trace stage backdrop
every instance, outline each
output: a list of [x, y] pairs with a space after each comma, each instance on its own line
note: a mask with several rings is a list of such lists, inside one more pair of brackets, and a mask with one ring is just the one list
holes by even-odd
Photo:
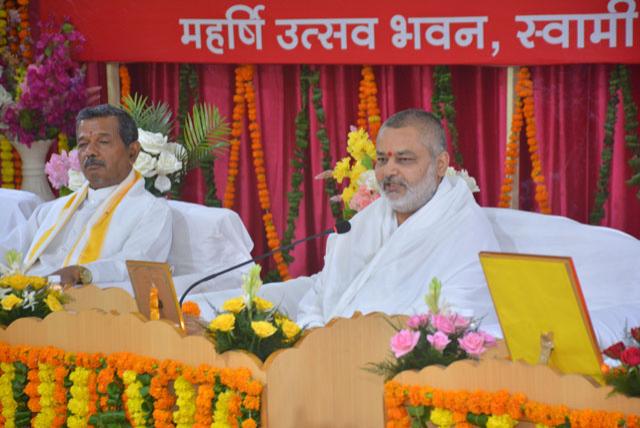
[[[533, 66], [537, 124], [544, 170], [553, 213], [586, 222], [593, 205], [603, 140], [609, 66], [604, 65]], [[497, 206], [506, 138], [505, 119], [505, 68], [454, 66], [452, 70], [461, 150], [464, 157], [464, 167], [478, 179], [481, 191], [476, 197], [482, 206]], [[299, 65], [262, 65], [257, 67], [255, 82], [257, 93], [258, 118], [263, 130], [268, 184], [271, 192], [275, 225], [280, 233], [284, 232], [287, 210], [286, 193], [289, 189], [291, 169], [290, 162], [294, 146], [294, 120], [300, 100], [298, 87]], [[345, 156], [348, 127], [356, 123], [360, 66], [319, 66], [328, 133], [334, 159]], [[382, 119], [399, 110], [414, 106], [430, 110], [432, 66], [379, 66], [374, 68], [378, 85]], [[612, 168], [611, 196], [605, 207], [606, 216], [601, 224], [621, 229], [640, 238], [640, 202], [635, 195], [639, 188], [630, 188], [623, 182], [630, 177], [626, 162], [628, 152], [624, 145], [623, 113], [620, 105]], [[296, 236], [300, 238], [329, 227], [333, 221], [321, 182], [312, 178], [322, 171], [320, 145], [315, 136], [316, 124], [312, 110], [310, 155], [305, 171], [304, 192]], [[235, 210], [239, 212], [256, 244], [256, 255], [268, 250], [260, 218], [254, 174], [250, 158], [250, 143], [245, 137], [242, 142], [241, 164]], [[132, 90], [148, 95], [155, 100], [165, 100], [177, 110], [178, 64], [131, 64]], [[234, 65], [203, 65], [198, 67], [203, 98], [219, 106], [223, 114], [229, 117], [233, 107]], [[294, 275], [316, 272], [322, 265], [324, 241], [320, 240], [299, 246], [293, 253], [296, 259], [292, 269]], [[529, 176], [529, 164], [525, 143], [522, 147], [521, 209], [533, 210], [534, 185]], [[204, 193], [200, 176], [192, 174], [184, 191], [186, 199], [202, 203]], [[219, 197], [223, 194], [226, 175], [227, 156], [216, 161], [216, 179]], [[640, 66], [631, 66], [630, 71], [636, 104], [640, 100]], [[100, 67], [93, 65], [90, 69], [92, 82], [100, 82]]]

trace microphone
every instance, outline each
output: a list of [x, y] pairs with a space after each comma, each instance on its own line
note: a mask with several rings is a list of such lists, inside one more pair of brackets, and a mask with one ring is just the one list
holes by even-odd
[[200, 284], [253, 262], [259, 261], [272, 255], [277, 252], [287, 250], [303, 242], [315, 239], [332, 233], [343, 234], [349, 232], [351, 228], [350, 221], [342, 220], [336, 223], [335, 226], [324, 231], [295, 241], [285, 246], [280, 247], [228, 268], [218, 272], [216, 272], [201, 279], [190, 285], [182, 295], [179, 301], [180, 307], [188, 294], [188, 293]]

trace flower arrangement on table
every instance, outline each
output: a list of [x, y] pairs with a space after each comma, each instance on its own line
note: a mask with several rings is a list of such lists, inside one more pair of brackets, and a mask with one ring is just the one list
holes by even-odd
[[255, 265], [249, 271], [247, 275], [243, 276], [243, 296], [228, 300], [222, 305], [223, 312], [211, 321], [208, 327], [208, 335], [215, 345], [216, 351], [220, 353], [234, 349], [245, 350], [254, 354], [263, 361], [272, 353], [279, 349], [290, 348], [301, 337], [303, 330], [294, 322], [274, 307], [273, 303], [259, 297], [256, 294], [262, 284], [260, 277], [261, 266]]
[[0, 264], [0, 326], [7, 326], [16, 319], [26, 317], [34, 317], [43, 318], [50, 313], [63, 310], [63, 304], [70, 300], [63, 292], [60, 286], [50, 284], [46, 278], [25, 275], [21, 270], [22, 253], [11, 250], [5, 254], [7, 265]]
[[39, 39], [35, 45], [35, 61], [25, 68], [16, 58], [5, 52], [2, 58], [3, 78], [0, 99], [3, 105], [2, 121], [7, 127], [7, 133], [21, 143], [30, 147], [34, 141], [57, 138], [60, 132], [70, 135], [75, 135], [75, 116], [87, 104], [87, 93], [84, 70], [72, 57], [74, 50], [85, 41], [82, 36], [68, 21], [59, 26], [50, 23], [43, 25]]
[[379, 363], [371, 363], [367, 369], [372, 372], [384, 376], [386, 380], [405, 370], [418, 370], [430, 365], [442, 365], [447, 366], [456, 361], [466, 359], [477, 359], [489, 348], [496, 344], [495, 338], [489, 334], [478, 329], [478, 323], [474, 320], [460, 315], [447, 309], [446, 305], [440, 305], [440, 298], [442, 285], [437, 278], [433, 278], [429, 286], [429, 291], [425, 299], [429, 309], [428, 313], [411, 316], [407, 321], [406, 329], [393, 325], [397, 332], [391, 339], [390, 348], [395, 358]]
[[604, 374], [606, 383], [612, 386], [616, 392], [633, 397], [640, 397], [640, 326], [631, 328], [627, 335], [626, 342], [621, 341], [609, 347], [603, 351], [604, 355], [612, 359], [620, 362], [620, 366], [609, 369], [607, 367]]
[[[168, 105], [164, 103], [149, 103], [146, 97], [135, 95], [125, 97], [122, 108], [128, 111], [138, 126], [138, 140], [141, 146], [141, 150], [133, 166], [145, 179], [145, 188], [158, 196], [166, 194], [173, 186], [178, 184], [189, 170], [197, 167], [202, 160], [206, 159], [226, 145], [226, 138], [228, 127], [224, 119], [215, 107], [205, 104], [195, 106], [191, 114], [187, 116], [182, 128], [184, 133], [179, 139], [185, 143], [170, 142], [169, 137], [175, 125]], [[85, 180], [80, 170], [77, 152], [73, 149], [70, 153], [53, 154], [44, 168], [52, 187], [59, 190], [62, 196], [78, 189]]]
[[[348, 219], [380, 197], [380, 187], [376, 179], [374, 169], [376, 157], [375, 145], [365, 130], [352, 128], [348, 135], [347, 150], [350, 156], [345, 157], [337, 162], [333, 170], [321, 174], [317, 178], [334, 178], [339, 185], [348, 180], [340, 195], [332, 202], [342, 201], [344, 205], [343, 216]], [[450, 166], [446, 172], [446, 176], [458, 176], [466, 182], [472, 192], [480, 192], [475, 179], [464, 169], [459, 171]]]

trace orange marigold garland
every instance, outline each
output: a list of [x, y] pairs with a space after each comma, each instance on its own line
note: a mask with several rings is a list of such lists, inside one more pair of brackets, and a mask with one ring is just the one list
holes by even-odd
[[528, 148], [532, 165], [531, 176], [535, 184], [535, 199], [541, 213], [547, 214], [551, 213], [542, 167], [539, 151], [539, 146], [536, 137], [535, 111], [533, 93], [533, 83], [528, 67], [521, 67], [518, 73], [518, 80], [516, 86], [516, 103], [505, 161], [505, 174], [501, 190], [499, 207], [510, 207], [512, 185], [518, 159], [519, 141], [523, 124], [526, 123], [526, 133]]
[[29, 0], [18, 0], [18, 11], [20, 18], [20, 23], [18, 32], [19, 46], [19, 50], [25, 64], [27, 64], [31, 62], [33, 56], [31, 42], [31, 34], [29, 20]]
[[385, 384], [384, 399], [387, 422], [387, 428], [407, 428], [411, 426], [414, 418], [423, 418], [429, 413], [424, 409], [417, 411], [421, 407], [442, 409], [452, 412], [456, 427], [470, 426], [467, 422], [482, 426], [486, 425], [488, 417], [506, 415], [514, 421], [526, 421], [547, 426], [559, 426], [569, 420], [572, 427], [615, 426], [638, 427], [638, 415], [624, 415], [619, 412], [594, 411], [590, 409], [574, 410], [562, 405], [548, 405], [529, 400], [524, 394], [504, 391], [493, 392], [483, 391], [450, 391], [415, 385], [404, 385], [394, 381], [390, 381]]
[[[250, 65], [241, 65], [236, 68], [236, 92], [234, 96], [234, 103], [233, 120], [231, 134], [232, 138], [230, 142], [231, 146], [227, 182], [223, 203], [224, 208], [232, 208], [235, 198], [235, 182], [239, 169], [239, 150], [246, 104], [246, 110], [249, 121], [252, 159], [256, 177], [260, 206], [263, 211], [263, 222], [267, 239], [268, 246], [272, 251], [280, 246], [280, 239], [274, 224], [271, 209], [270, 197], [266, 177], [266, 173], [260, 127], [257, 121], [256, 97], [253, 82], [254, 67]], [[277, 252], [273, 255], [280, 278], [284, 281], [290, 278], [287, 265], [281, 252]]]
[[377, 95], [378, 91], [375, 79], [375, 75], [372, 67], [368, 65], [364, 65], [361, 71], [362, 78], [359, 85], [359, 97], [357, 127], [368, 131], [369, 135], [374, 143], [381, 125], [381, 118], [377, 100]]
[[121, 64], [119, 67], [120, 86], [121, 92], [121, 104], [125, 104], [124, 103], [125, 98], [129, 97], [131, 93], [131, 80], [129, 72], [127, 67], [125, 64]]

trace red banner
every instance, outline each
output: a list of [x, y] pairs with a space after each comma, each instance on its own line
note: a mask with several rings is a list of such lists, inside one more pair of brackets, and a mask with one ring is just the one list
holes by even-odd
[[486, 0], [455, 0], [436, 2], [431, 0], [361, 1], [328, 0], [286, 1], [154, 0], [40, 0], [41, 17], [69, 18], [88, 39], [80, 59], [94, 61], [140, 62], [240, 63], [427, 64], [482, 64], [491, 65], [581, 63], [640, 63], [640, 24], [636, 0], [530, 0], [522, 1]]

